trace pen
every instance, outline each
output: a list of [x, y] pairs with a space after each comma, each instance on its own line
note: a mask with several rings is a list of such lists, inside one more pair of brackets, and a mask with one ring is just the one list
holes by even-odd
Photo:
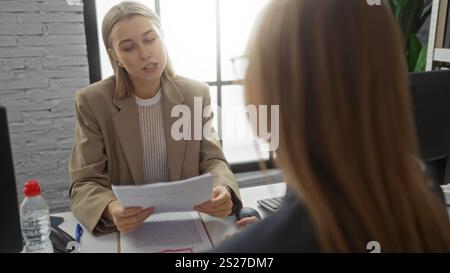
[[193, 248], [191, 247], [189, 248], [172, 249], [165, 249], [159, 252], [160, 253], [193, 253]]
[[80, 240], [83, 233], [83, 229], [80, 224], [77, 224], [76, 227], [75, 233], [77, 242], [80, 243]]

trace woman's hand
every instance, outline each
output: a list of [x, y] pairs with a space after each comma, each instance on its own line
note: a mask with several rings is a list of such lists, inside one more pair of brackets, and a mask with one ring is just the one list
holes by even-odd
[[252, 217], [247, 217], [243, 218], [236, 222], [237, 227], [238, 227], [237, 231], [234, 232], [226, 236], [226, 239], [230, 239], [231, 238], [235, 235], [241, 231], [246, 227], [251, 225], [259, 221], [259, 219], [255, 216], [250, 216]]
[[120, 232], [129, 232], [134, 230], [139, 227], [142, 222], [146, 219], [155, 211], [154, 207], [143, 209], [140, 207], [135, 207], [123, 208], [119, 201], [115, 200], [110, 202], [105, 210], [104, 216], [115, 224], [117, 228]]
[[250, 216], [252, 217], [247, 217], [243, 218], [236, 222], [237, 227], [240, 229], [249, 225], [256, 223], [258, 221], [259, 221], [257, 217], [255, 216]]
[[230, 192], [228, 190], [225, 186], [217, 186], [213, 188], [212, 199], [208, 201], [194, 207], [196, 211], [208, 214], [215, 217], [225, 217], [231, 214], [233, 205]]

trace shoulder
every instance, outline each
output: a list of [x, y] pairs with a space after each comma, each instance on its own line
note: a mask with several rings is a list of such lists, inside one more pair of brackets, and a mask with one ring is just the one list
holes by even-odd
[[77, 103], [81, 103], [85, 101], [93, 102], [112, 101], [114, 96], [115, 88], [115, 84], [114, 79], [116, 79], [112, 76], [110, 77], [92, 84], [76, 92], [76, 99]]
[[209, 94], [209, 87], [206, 83], [191, 79], [183, 76], [177, 75], [175, 76], [174, 76], [172, 80], [173, 82], [184, 96], [204, 96], [208, 94]]
[[300, 201], [291, 199], [280, 211], [266, 218], [260, 222], [243, 230], [231, 239], [226, 241], [213, 250], [215, 252], [234, 253], [268, 252], [277, 253], [300, 252], [319, 252], [320, 250], [315, 237], [313, 226], [306, 209]]

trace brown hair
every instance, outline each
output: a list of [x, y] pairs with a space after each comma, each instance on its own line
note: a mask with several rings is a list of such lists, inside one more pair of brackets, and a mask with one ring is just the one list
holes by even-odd
[[280, 105], [280, 144], [277, 154], [277, 162], [284, 172], [287, 182], [295, 188], [306, 205], [314, 225], [317, 238], [323, 251], [366, 251], [366, 244], [372, 240], [380, 242], [382, 251], [450, 251], [450, 222], [445, 206], [429, 188], [430, 181], [418, 164], [419, 155], [413, 123], [410, 94], [400, 34], [388, 6], [370, 6], [363, 0], [279, 0], [271, 2], [264, 12], [250, 41], [248, 49], [249, 65], [245, 82], [247, 104]]
[[[103, 40], [106, 50], [112, 48], [110, 37], [111, 31], [116, 23], [132, 16], [139, 15], [149, 18], [161, 37], [162, 33], [160, 19], [158, 15], [142, 3], [131, 1], [123, 1], [112, 7], [106, 14], [102, 23], [102, 32]], [[112, 66], [114, 71], [116, 82], [116, 90], [115, 97], [122, 98], [129, 96], [132, 89], [132, 83], [127, 72], [123, 67], [119, 66], [115, 58], [110, 54], [108, 54]], [[169, 58], [167, 55], [167, 63], [162, 76], [171, 79], [175, 75]]]

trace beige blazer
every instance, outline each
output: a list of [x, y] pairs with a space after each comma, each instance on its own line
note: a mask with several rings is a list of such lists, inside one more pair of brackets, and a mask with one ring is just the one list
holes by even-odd
[[[109, 232], [115, 228], [108, 228], [100, 219], [104, 210], [109, 202], [116, 199], [111, 189], [111, 184], [118, 185], [143, 184], [143, 148], [140, 131], [137, 107], [134, 96], [123, 99], [114, 98], [115, 88], [115, 77], [110, 77], [87, 87], [77, 92], [76, 97], [75, 109], [77, 120], [75, 132], [75, 143], [71, 154], [69, 166], [70, 178], [70, 184], [69, 193], [71, 210], [81, 223], [90, 231]], [[219, 140], [174, 140], [171, 136], [171, 128], [177, 117], [171, 118], [171, 111], [173, 106], [183, 104], [188, 106], [194, 117], [194, 97], [203, 97], [203, 107], [210, 104], [209, 88], [206, 84], [185, 78], [177, 75], [173, 80], [168, 80], [163, 77], [161, 81], [164, 131], [171, 181], [188, 178], [204, 173], [212, 172], [214, 180], [214, 185], [227, 185], [233, 190], [241, 207], [239, 191], [237, 183], [225, 158]], [[202, 119], [203, 125], [213, 117]]]

